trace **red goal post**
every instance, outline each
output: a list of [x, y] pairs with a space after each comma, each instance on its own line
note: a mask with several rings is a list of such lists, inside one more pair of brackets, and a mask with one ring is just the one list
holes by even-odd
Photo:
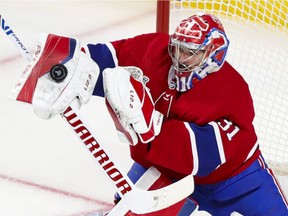
[[170, 6], [170, 1], [168, 0], [157, 0], [157, 9], [156, 26], [156, 32], [168, 33], [169, 32], [169, 28]]
[[275, 1], [273, 0], [248, 0], [244, 1], [238, 0], [233, 1], [229, 0], [158, 0], [157, 5], [157, 13], [156, 32], [172, 33], [180, 20], [198, 12], [205, 12], [212, 13], [220, 18], [224, 26], [227, 35], [230, 40], [230, 45], [228, 50], [227, 59], [243, 76], [249, 85], [253, 97], [256, 114], [254, 123], [262, 151], [265, 157], [274, 168], [278, 174], [288, 176], [288, 62], [287, 58], [288, 54], [288, 1], [282, 0]]

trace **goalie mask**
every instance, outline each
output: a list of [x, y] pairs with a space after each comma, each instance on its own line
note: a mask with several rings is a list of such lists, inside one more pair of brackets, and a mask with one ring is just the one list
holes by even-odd
[[192, 88], [196, 82], [198, 82], [209, 74], [217, 71], [221, 68], [225, 60], [227, 49], [230, 41], [227, 38], [223, 27], [221, 23], [214, 15], [206, 14], [197, 14], [181, 21], [179, 25], [176, 28], [175, 32], [170, 36], [169, 49], [169, 55], [171, 56], [173, 65], [175, 71], [176, 87], [177, 91], [184, 92]]

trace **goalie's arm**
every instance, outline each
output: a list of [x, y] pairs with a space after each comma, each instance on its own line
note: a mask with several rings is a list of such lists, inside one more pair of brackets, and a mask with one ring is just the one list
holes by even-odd
[[165, 167], [167, 169], [183, 175], [189, 175], [192, 171], [193, 175], [206, 176], [226, 161], [223, 143], [228, 143], [228, 140], [222, 139], [224, 131], [220, 129], [219, 124], [212, 122], [202, 126], [178, 120], [168, 119], [163, 123], [163, 115], [156, 110], [149, 91], [144, 84], [142, 71], [138, 68], [134, 67], [117, 67], [112, 69], [106, 69], [103, 74], [104, 76], [104, 87], [108, 108], [116, 126], [126, 137], [129, 141], [131, 145], [131, 154], [134, 160], [143, 164], [143, 160], [147, 162], [147, 166]]
[[180, 178], [190, 173], [191, 173], [195, 176], [202, 177], [209, 175], [222, 164], [226, 162], [228, 156], [224, 146], [225, 141], [218, 126], [215, 122], [210, 122], [209, 124], [201, 126], [191, 123], [175, 120], [165, 120], [162, 125], [161, 131], [150, 144], [146, 149], [147, 145], [139, 143], [138, 145], [130, 147], [131, 153], [131, 157], [136, 161], [142, 164], [157, 167], [161, 172], [165, 172], [166, 176], [171, 176], [175, 178]]

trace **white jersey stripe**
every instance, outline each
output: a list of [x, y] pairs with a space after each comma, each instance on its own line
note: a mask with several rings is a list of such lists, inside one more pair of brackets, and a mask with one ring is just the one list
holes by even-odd
[[221, 162], [221, 164], [225, 163], [226, 161], [226, 159], [223, 145], [221, 136], [218, 125], [214, 122], [210, 122], [209, 125], [213, 126], [214, 130], [217, 143], [218, 147], [219, 154]]
[[195, 135], [189, 124], [190, 123], [184, 122], [184, 124], [187, 129], [189, 133], [191, 146], [192, 150], [193, 164], [194, 164], [192, 172], [192, 175], [196, 175], [198, 171], [199, 167], [199, 161], [197, 148], [196, 143]]

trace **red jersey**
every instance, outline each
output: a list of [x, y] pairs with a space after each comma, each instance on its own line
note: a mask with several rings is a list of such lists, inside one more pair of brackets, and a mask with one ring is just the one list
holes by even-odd
[[[237, 71], [226, 61], [220, 70], [209, 75], [199, 82], [190, 90], [183, 93], [177, 92], [172, 88], [171, 75], [173, 71], [171, 59], [168, 53], [169, 35], [156, 33], [152, 33], [104, 44], [87, 44], [91, 57], [97, 62], [102, 72], [106, 67], [125, 66], [136, 66], [141, 68], [148, 81], [146, 85], [149, 88], [157, 110], [163, 113], [165, 117], [160, 134], [154, 140], [148, 144], [139, 143], [135, 146], [131, 146], [131, 157], [137, 162], [147, 167], [152, 165], [159, 169], [162, 173], [171, 178], [180, 178], [192, 172], [195, 177], [195, 183], [206, 184], [219, 182], [235, 175], [247, 168], [260, 154], [256, 136], [253, 124], [254, 112], [253, 102], [247, 84]], [[104, 96], [102, 76], [99, 76], [93, 95]]]

